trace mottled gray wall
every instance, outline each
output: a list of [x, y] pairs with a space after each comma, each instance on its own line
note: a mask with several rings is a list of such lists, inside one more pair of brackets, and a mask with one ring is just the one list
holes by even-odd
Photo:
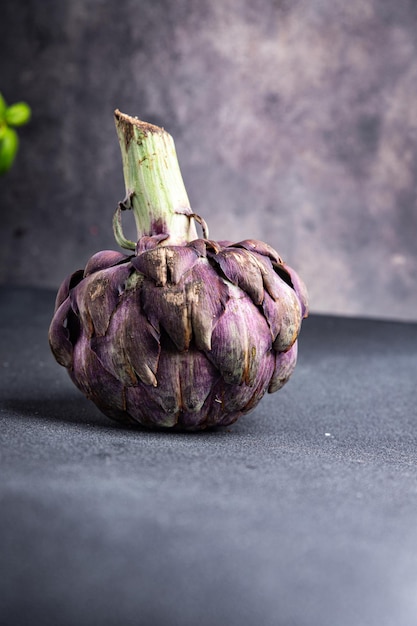
[[0, 281], [54, 286], [98, 249], [112, 247], [111, 219], [115, 205], [125, 192], [112, 114], [114, 107], [167, 128], [175, 138], [185, 181], [193, 208], [208, 220], [213, 238], [264, 238], [303, 275], [309, 288], [313, 311], [417, 319], [417, 2], [409, 0], [216, 0], [203, 2], [198, 0], [2, 0], [0, 23], [0, 88], [9, 101], [26, 99], [33, 108], [33, 122], [21, 131], [21, 150], [14, 170], [0, 180], [1, 223]]

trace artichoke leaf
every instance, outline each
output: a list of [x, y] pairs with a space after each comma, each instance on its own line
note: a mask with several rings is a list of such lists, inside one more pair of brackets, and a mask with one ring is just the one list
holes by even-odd
[[121, 293], [123, 293], [125, 283], [129, 276], [131, 269], [128, 264], [124, 264], [97, 271], [84, 278], [72, 292], [75, 302], [75, 309], [81, 318], [84, 327], [90, 339], [94, 334], [98, 336], [105, 336], [112, 316], [118, 304]]
[[298, 342], [295, 342], [287, 352], [276, 353], [275, 358], [275, 369], [268, 388], [268, 393], [274, 393], [283, 387], [290, 377], [296, 366], [298, 349]]
[[274, 349], [280, 352], [288, 350], [292, 345], [296, 339], [301, 328], [302, 316], [302, 310], [300, 301], [294, 289], [289, 285], [276, 273], [273, 271], [264, 274], [264, 282], [266, 290], [265, 298], [263, 304], [263, 312], [270, 328], [274, 341], [273, 345]]
[[179, 283], [184, 274], [191, 269], [199, 257], [198, 253], [193, 248], [186, 246], [160, 246], [147, 251], [132, 259], [132, 263], [135, 268], [146, 276], [154, 280], [157, 286], [165, 286], [167, 283], [175, 285]]
[[271, 347], [271, 341], [269, 329], [264, 317], [260, 311], [254, 307], [249, 297], [238, 288], [230, 285], [229, 290], [231, 294], [226, 310], [213, 330], [212, 350], [206, 355], [220, 371], [225, 381], [230, 384], [245, 384], [253, 387], [260, 361]]
[[279, 332], [273, 343], [273, 348], [279, 352], [285, 352], [290, 349], [298, 337], [301, 327], [302, 317], [301, 306], [297, 296], [293, 290], [283, 283], [284, 287], [283, 291], [287, 291], [278, 302], [280, 307], [281, 327]]
[[83, 270], [78, 270], [66, 278], [61, 285], [57, 293], [55, 304], [55, 313], [59, 307], [70, 294], [70, 291], [82, 280], [83, 276]]
[[229, 294], [227, 286], [219, 277], [206, 259], [202, 259], [194, 267], [186, 283], [187, 299], [187, 305], [191, 321], [194, 340], [197, 348], [206, 351], [210, 351], [212, 334], [213, 329], [224, 312], [229, 298]]
[[100, 270], [106, 269], [110, 267], [124, 263], [129, 261], [131, 257], [128, 256], [120, 252], [111, 250], [105, 250], [97, 253], [92, 256], [88, 261], [84, 270], [84, 277], [94, 273]]
[[57, 362], [61, 365], [67, 368], [72, 367], [73, 357], [73, 346], [70, 340], [69, 332], [66, 326], [68, 315], [71, 308], [70, 298], [68, 296], [56, 310], [51, 324], [49, 330], [49, 344]]
[[275, 249], [268, 244], [262, 241], [258, 240], [251, 239], [247, 239], [234, 244], [233, 243], [233, 247], [239, 248], [243, 248], [247, 250], [261, 255], [270, 259], [271, 261], [280, 262], [282, 263], [282, 261]]
[[129, 292], [124, 295], [111, 318], [106, 336], [94, 336], [91, 340], [91, 348], [96, 354], [105, 369], [127, 386], [138, 385], [137, 376], [146, 384], [155, 386], [160, 349], [158, 335], [141, 311], [138, 293]]
[[74, 382], [85, 395], [96, 403], [104, 412], [113, 410], [126, 411], [126, 403], [125, 388], [122, 382], [103, 367], [96, 354], [91, 348], [87, 337], [84, 334], [74, 346], [74, 359], [73, 368], [69, 370], [69, 374]]
[[219, 266], [222, 272], [231, 283], [239, 287], [248, 294], [256, 305], [262, 304], [264, 292], [261, 270], [251, 254], [244, 250], [228, 247], [221, 251], [211, 257]]
[[287, 265], [282, 266], [280, 263], [273, 267], [283, 268], [288, 274], [292, 284], [293, 288], [297, 295], [301, 305], [302, 317], [305, 318], [308, 316], [308, 296], [307, 289], [305, 284], [294, 269]]
[[161, 327], [164, 329], [172, 341], [180, 351], [187, 350], [190, 344], [192, 333], [192, 328], [191, 321], [187, 304], [187, 298], [185, 286], [183, 279], [179, 284], [174, 285], [168, 284], [164, 287], [155, 285], [153, 281], [144, 279], [141, 294], [143, 311], [151, 325], [159, 332]]

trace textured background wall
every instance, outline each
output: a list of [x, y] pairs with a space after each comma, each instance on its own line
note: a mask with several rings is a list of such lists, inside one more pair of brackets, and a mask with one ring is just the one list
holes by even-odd
[[214, 0], [208, 3], [197, 0], [2, 0], [0, 27], [0, 88], [9, 102], [25, 98], [33, 108], [33, 122], [21, 131], [21, 150], [13, 170], [0, 180], [0, 282], [57, 286], [66, 274], [83, 265], [93, 251], [112, 246], [111, 215], [124, 190], [119, 152], [112, 117], [114, 107], [165, 127], [174, 136], [192, 207], [209, 221], [212, 238], [261, 238], [272, 244], [289, 263], [299, 270], [309, 287], [313, 311], [417, 319], [417, 97], [417, 3], [412, 0]]

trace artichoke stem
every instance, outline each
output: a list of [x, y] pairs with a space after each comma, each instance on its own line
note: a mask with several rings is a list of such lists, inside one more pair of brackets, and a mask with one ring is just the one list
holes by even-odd
[[180, 169], [173, 139], [164, 129], [129, 116], [115, 110], [115, 123], [122, 155], [123, 169], [126, 191], [126, 199], [122, 208], [133, 210], [138, 240], [142, 237], [166, 234], [167, 238], [162, 241], [161, 245], [180, 245], [198, 238], [193, 217]]

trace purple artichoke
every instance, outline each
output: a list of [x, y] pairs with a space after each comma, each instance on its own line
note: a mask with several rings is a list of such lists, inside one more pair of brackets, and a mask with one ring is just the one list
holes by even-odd
[[[275, 392], [287, 381], [296, 364], [298, 336], [302, 319], [308, 314], [305, 286], [295, 273], [267, 243], [249, 239], [236, 243], [210, 241], [205, 223], [189, 208], [171, 136], [162, 130], [116, 111], [116, 123], [122, 152], [127, 193], [126, 201], [119, 204], [114, 221], [115, 237], [121, 246], [131, 250], [130, 256], [114, 251], [102, 251], [91, 257], [84, 270], [77, 271], [64, 281], [58, 292], [55, 310], [49, 333], [51, 349], [58, 363], [66, 367], [75, 385], [109, 417], [127, 423], [146, 426], [195, 430], [232, 423], [255, 407], [266, 391]], [[125, 209], [133, 210], [138, 229], [138, 244], [124, 239], [120, 212]], [[197, 238], [194, 220], [202, 224], [204, 238]]]

